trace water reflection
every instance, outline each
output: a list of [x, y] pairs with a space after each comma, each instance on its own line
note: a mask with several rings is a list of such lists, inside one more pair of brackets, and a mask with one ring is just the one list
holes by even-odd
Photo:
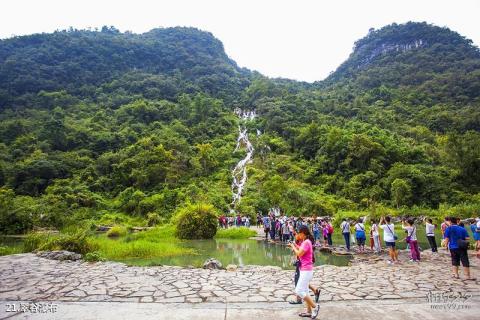
[[[161, 258], [149, 260], [131, 259], [124, 262], [131, 264], [157, 264], [200, 267], [207, 258], [215, 258], [222, 262], [223, 265], [234, 264], [239, 266], [250, 265], [269, 265], [282, 267], [284, 269], [293, 269], [292, 260], [292, 253], [287, 247], [267, 242], [252, 240], [243, 240], [217, 239], [219, 240], [186, 241], [182, 242], [183, 246], [194, 249], [199, 253], [196, 255], [188, 255], [177, 257], [165, 258]], [[341, 266], [348, 265], [349, 258], [344, 256], [337, 256], [316, 252], [316, 265], [329, 264]]]

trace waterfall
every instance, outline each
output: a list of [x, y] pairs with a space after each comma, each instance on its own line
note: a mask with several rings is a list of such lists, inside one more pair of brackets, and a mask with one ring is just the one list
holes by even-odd
[[[235, 207], [241, 200], [242, 195], [247, 179], [247, 164], [251, 163], [254, 151], [253, 145], [251, 143], [248, 137], [248, 132], [246, 127], [239, 125], [239, 133], [236, 146], [234, 152], [238, 151], [241, 147], [245, 148], [247, 153], [245, 157], [239, 161], [232, 171], [232, 177], [233, 179], [231, 187], [233, 198], [231, 205], [233, 209], [230, 211], [235, 212]], [[242, 122], [254, 120], [256, 116], [255, 110], [251, 111], [242, 110], [237, 108], [234, 112], [239, 117]]]

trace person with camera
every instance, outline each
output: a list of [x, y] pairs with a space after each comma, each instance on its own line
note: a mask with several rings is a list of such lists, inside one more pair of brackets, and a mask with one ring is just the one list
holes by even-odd
[[395, 234], [394, 229], [394, 225], [395, 224], [391, 223], [391, 219], [389, 216], [385, 217], [381, 217], [379, 228], [383, 229], [384, 234], [384, 238], [385, 244], [389, 251], [390, 260], [388, 260], [388, 263], [391, 264], [398, 263], [398, 250], [397, 252], [395, 243], [398, 238]]
[[469, 265], [469, 260], [467, 251], [469, 244], [469, 237], [466, 229], [457, 225], [458, 218], [451, 218], [450, 219], [450, 225], [446, 229], [444, 233], [445, 246], [449, 249], [451, 256], [452, 262], [453, 278], [459, 279], [459, 267], [461, 262], [464, 269], [464, 273], [466, 277], [465, 281], [466, 280], [476, 280], [476, 278], [471, 277]]
[[299, 314], [300, 317], [308, 317], [314, 319], [316, 319], [318, 315], [320, 306], [318, 300], [317, 292], [319, 293], [318, 289], [314, 291], [315, 293], [317, 303], [314, 302], [309, 295], [309, 284], [313, 277], [313, 267], [315, 260], [314, 249], [313, 245], [314, 239], [308, 227], [304, 225], [300, 227], [299, 231], [296, 235], [296, 239], [300, 242], [300, 246], [294, 242], [290, 242], [290, 246], [292, 250], [298, 258], [299, 264], [299, 276], [298, 281], [296, 284], [295, 291], [296, 295], [305, 301], [307, 309], [307, 311]]
[[416, 227], [414, 223], [414, 219], [407, 219], [409, 220], [402, 219], [402, 227], [407, 233], [407, 237], [406, 235], [405, 241], [409, 244], [410, 248], [411, 257], [410, 262], [420, 262], [420, 253], [418, 245], [417, 237], [416, 232]]

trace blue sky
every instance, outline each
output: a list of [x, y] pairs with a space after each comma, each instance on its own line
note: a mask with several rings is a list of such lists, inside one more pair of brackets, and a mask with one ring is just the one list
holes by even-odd
[[369, 27], [379, 28], [392, 22], [425, 21], [440, 26], [446, 26], [473, 40], [476, 45], [480, 45], [480, 0], [447, 1], [443, 0], [404, 0], [400, 1], [384, 0], [332, 0], [328, 1], [300, 0], [292, 1], [274, 0], [196, 0], [155, 1], [137, 0], [133, 1], [89, 0], [78, 1], [58, 0], [3, 0], [0, 13], [0, 38], [42, 32], [51, 32], [57, 29], [98, 27], [112, 25], [123, 31], [141, 33], [156, 27], [191, 26], [210, 31], [224, 43], [227, 54], [241, 66], [258, 71], [270, 77], [282, 77], [307, 81], [322, 80], [348, 57], [355, 41], [367, 34]]

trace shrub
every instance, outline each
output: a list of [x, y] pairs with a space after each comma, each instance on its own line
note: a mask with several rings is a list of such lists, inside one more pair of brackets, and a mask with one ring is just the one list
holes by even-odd
[[245, 239], [256, 236], [257, 235], [256, 231], [250, 229], [245, 227], [237, 227], [239, 228], [219, 229], [216, 234], [214, 238], [219, 238], [238, 239]]
[[217, 215], [213, 206], [209, 204], [202, 203], [198, 204], [192, 204], [178, 210], [174, 218], [174, 222], [176, 223], [177, 232], [176, 233], [179, 238], [184, 239], [209, 239], [213, 238], [217, 231]]
[[105, 261], [105, 260], [98, 251], [93, 251], [95, 252], [90, 252], [85, 255], [84, 258], [85, 261], [90, 262]]
[[147, 214], [147, 225], [150, 226], [154, 226], [160, 223], [161, 221], [161, 217], [157, 214], [159, 213], [151, 212]]
[[116, 237], [125, 236], [127, 233], [127, 228], [123, 226], [115, 225], [107, 231], [107, 236], [110, 237]]

